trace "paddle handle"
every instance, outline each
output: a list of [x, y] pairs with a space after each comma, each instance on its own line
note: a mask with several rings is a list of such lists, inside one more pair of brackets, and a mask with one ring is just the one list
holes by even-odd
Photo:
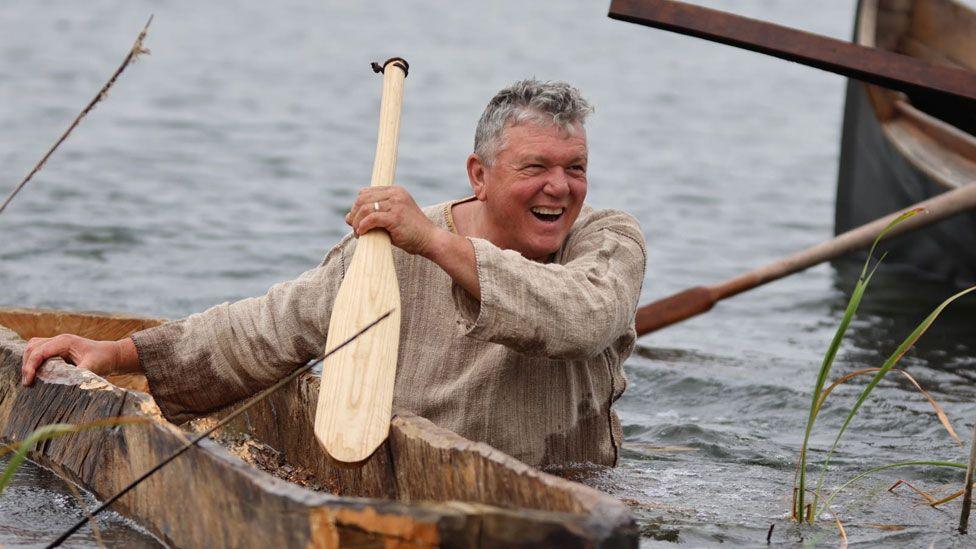
[[374, 63], [373, 70], [384, 74], [377, 143], [371, 182], [371, 186], [388, 186], [393, 184], [395, 175], [397, 160], [397, 152], [403, 97], [404, 81], [408, 71], [408, 64], [401, 58], [391, 58], [381, 65]]
[[976, 209], [976, 181], [936, 196], [846, 232], [834, 238], [801, 251], [713, 286], [692, 288], [638, 308], [636, 315], [636, 329], [639, 336], [687, 319], [707, 311], [718, 301], [806, 269], [817, 264], [840, 257], [852, 251], [868, 247], [885, 227], [902, 213], [911, 209], [922, 208], [927, 212], [911, 217], [899, 224], [884, 237], [886, 239], [927, 226], [957, 214]]

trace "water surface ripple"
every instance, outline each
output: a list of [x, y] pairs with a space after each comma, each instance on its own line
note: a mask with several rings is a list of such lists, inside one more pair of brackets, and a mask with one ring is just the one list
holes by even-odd
[[[647, 236], [649, 257], [643, 302], [698, 284], [716, 282], [830, 237], [844, 80], [837, 76], [714, 44], [608, 20], [606, 1], [386, 2], [368, 3], [298, 0], [269, 3], [42, 0], [0, 4], [0, 189], [14, 186], [115, 68], [150, 13], [156, 15], [147, 43], [153, 53], [136, 63], [0, 220], [0, 306], [49, 307], [180, 317], [221, 302], [261, 294], [272, 284], [308, 270], [346, 231], [341, 216], [371, 173], [380, 85], [367, 63], [398, 54], [410, 60], [397, 177], [424, 204], [467, 194], [464, 166], [480, 111], [496, 89], [525, 76], [573, 81], [597, 106], [588, 130], [591, 149], [589, 201], [596, 206], [622, 208], [637, 216]], [[837, 543], [831, 525], [799, 531], [784, 519], [811, 386], [822, 355], [845, 306], [857, 267], [824, 265], [722, 303], [706, 315], [642, 339], [627, 366], [630, 387], [618, 405], [627, 434], [620, 466], [586, 480], [633, 503], [647, 546], [763, 545], [771, 522], [777, 544]], [[958, 473], [915, 468], [864, 480], [836, 506], [853, 541], [872, 547], [963, 546], [953, 532], [959, 504], [932, 511], [908, 491], [885, 492], [898, 478], [941, 495], [961, 484]], [[924, 399], [902, 380], [891, 378], [870, 398], [835, 458], [830, 487], [874, 464], [923, 458], [963, 461], [967, 453], [945, 435]], [[943, 403], [957, 431], [967, 439], [975, 416], [974, 300], [955, 304], [904, 361], [911, 373]], [[951, 291], [882, 269], [838, 358], [836, 374], [879, 365], [919, 320]], [[21, 473], [22, 482], [0, 499], [0, 545], [29, 546], [54, 534], [78, 516], [69, 491], [34, 466]], [[707, 5], [846, 39], [852, 26], [854, 1], [710, 0]], [[843, 386], [827, 406], [813, 438], [813, 459], [820, 460], [857, 389]], [[104, 528], [122, 544], [145, 543], [147, 538], [114, 522]]]

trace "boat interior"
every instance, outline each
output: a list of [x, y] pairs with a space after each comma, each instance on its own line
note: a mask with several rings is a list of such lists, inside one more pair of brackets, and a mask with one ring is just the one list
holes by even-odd
[[[976, 106], [962, 101], [954, 101], [943, 96], [916, 94], [910, 97], [903, 93], [865, 84], [871, 103], [887, 137], [915, 165], [947, 190], [976, 181]], [[950, 67], [976, 72], [976, 11], [952, 0], [861, 0], [854, 39], [862, 45], [881, 48]]]

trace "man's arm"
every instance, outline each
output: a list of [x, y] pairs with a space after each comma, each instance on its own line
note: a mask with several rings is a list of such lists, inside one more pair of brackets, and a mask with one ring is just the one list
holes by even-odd
[[633, 330], [634, 316], [643, 280], [646, 256], [643, 236], [635, 219], [619, 210], [595, 213], [569, 237], [560, 264], [546, 264], [530, 260], [513, 250], [504, 250], [483, 239], [462, 237], [438, 227], [419, 209], [406, 191], [397, 187], [372, 187], [362, 190], [346, 220], [358, 235], [375, 228], [383, 228], [390, 233], [393, 244], [407, 252], [428, 258], [449, 274], [455, 283], [454, 295], [458, 310], [467, 323], [469, 337], [502, 344], [526, 354], [556, 358], [581, 358], [595, 355], [610, 346], [613, 341]]
[[542, 263], [529, 260], [512, 250], [503, 250], [485, 240], [473, 239], [481, 297], [477, 299], [457, 285], [454, 291], [454, 300], [467, 329], [466, 335], [479, 340], [501, 344], [528, 355], [560, 359], [591, 358], [613, 345], [620, 337], [633, 336], [634, 315], [643, 282], [645, 262], [644, 240], [635, 219], [622, 212], [607, 211], [594, 215], [571, 234], [555, 263]]

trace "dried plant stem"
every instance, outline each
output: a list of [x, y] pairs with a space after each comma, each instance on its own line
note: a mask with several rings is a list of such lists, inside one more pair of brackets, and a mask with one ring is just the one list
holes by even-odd
[[968, 529], [968, 524], [972, 499], [972, 489], [974, 469], [976, 465], [976, 424], [974, 424], [973, 439], [967, 469], [965, 483], [965, 491], [960, 518], [959, 529], [959, 534], [966, 534]]
[[97, 524], [97, 520], [88, 511], [85, 500], [83, 496], [71, 481], [66, 481], [66, 483], [76, 500], [81, 511], [87, 516], [96, 542], [99, 547], [104, 549], [105, 545], [103, 541]]
[[9, 195], [0, 207], [1, 214], [13, 199], [26, 185], [31, 179], [45, 164], [55, 151], [67, 138], [84, 117], [102, 100], [106, 97], [109, 90], [118, 78], [131, 62], [141, 54], [148, 54], [149, 50], [142, 45], [153, 17], [151, 16], [138, 36], [133, 46], [121, 64], [111, 77], [90, 102], [85, 107], [66, 130], [20, 183]]

